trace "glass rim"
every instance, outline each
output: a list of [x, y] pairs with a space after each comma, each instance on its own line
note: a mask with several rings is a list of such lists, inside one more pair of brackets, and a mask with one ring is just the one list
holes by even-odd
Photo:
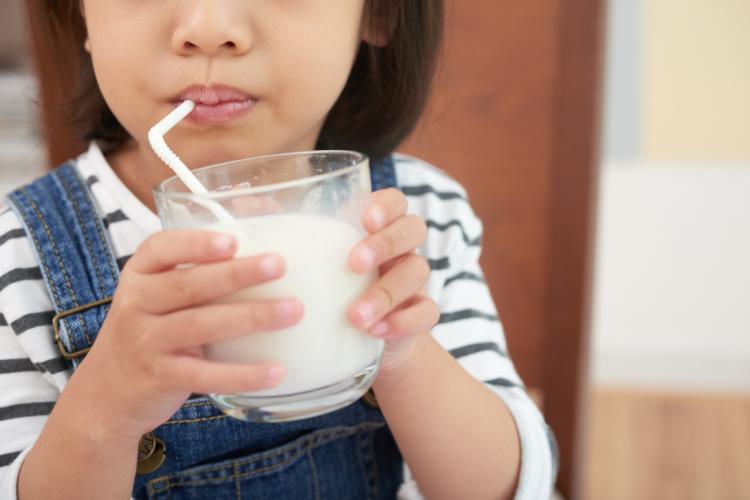
[[197, 168], [191, 171], [195, 174], [201, 171], [220, 167], [224, 167], [239, 163], [259, 161], [278, 158], [301, 157], [311, 157], [335, 154], [347, 154], [354, 158], [355, 164], [330, 172], [315, 174], [299, 179], [277, 182], [255, 187], [245, 187], [237, 189], [222, 191], [209, 191], [202, 193], [197, 193], [190, 191], [166, 191], [163, 186], [168, 183], [179, 179], [179, 175], [174, 175], [157, 183], [151, 190], [156, 197], [163, 197], [175, 199], [202, 199], [219, 200], [232, 197], [250, 195], [274, 191], [280, 191], [285, 189], [313, 184], [329, 179], [349, 174], [367, 164], [369, 157], [363, 153], [350, 150], [312, 150], [306, 151], [272, 154], [227, 161]]

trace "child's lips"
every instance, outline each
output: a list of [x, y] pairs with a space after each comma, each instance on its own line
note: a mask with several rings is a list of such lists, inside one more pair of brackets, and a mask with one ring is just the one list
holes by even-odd
[[188, 115], [187, 119], [194, 122], [201, 123], [221, 123], [236, 119], [248, 113], [253, 107], [256, 101], [252, 99], [248, 99], [241, 101], [227, 101], [211, 105], [199, 103], [197, 103], [193, 111]]
[[172, 102], [176, 106], [187, 99], [195, 102], [195, 109], [188, 115], [187, 120], [199, 123], [221, 123], [236, 119], [249, 112], [258, 100], [246, 92], [236, 88], [224, 85], [193, 85], [183, 90]]

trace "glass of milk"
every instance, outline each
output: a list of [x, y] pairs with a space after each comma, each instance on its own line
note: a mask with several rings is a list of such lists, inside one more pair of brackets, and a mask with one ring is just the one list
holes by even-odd
[[336, 410], [357, 400], [367, 391], [376, 375], [384, 343], [351, 326], [346, 313], [348, 306], [377, 279], [376, 272], [366, 275], [357, 274], [348, 269], [348, 253], [366, 234], [360, 222], [371, 190], [368, 158], [362, 154], [345, 151], [314, 151], [245, 159], [197, 169], [193, 172], [209, 192], [201, 194], [192, 193], [176, 176], [165, 181], [154, 188], [159, 215], [164, 228], [197, 228], [234, 233], [239, 243], [238, 257], [272, 252], [280, 254], [286, 261], [287, 273], [280, 279], [244, 290], [227, 298], [224, 302], [296, 297], [303, 301], [305, 312], [303, 321], [288, 329], [257, 333], [204, 346], [206, 358], [217, 361], [250, 363], [270, 361], [284, 364], [288, 374], [281, 384], [268, 390], [237, 394], [210, 394], [213, 402], [227, 414], [244, 420], [274, 422], [302, 419]]

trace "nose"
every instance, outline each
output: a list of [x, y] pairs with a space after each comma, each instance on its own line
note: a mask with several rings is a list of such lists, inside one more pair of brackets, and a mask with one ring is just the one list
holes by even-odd
[[203, 54], [209, 56], [215, 56], [224, 53], [232, 55], [240, 55], [249, 51], [252, 45], [252, 37], [249, 25], [243, 21], [244, 16], [237, 12], [233, 13], [227, 7], [223, 6], [224, 2], [198, 0], [197, 2], [190, 2], [193, 7], [187, 7], [188, 1], [184, 5], [184, 9], [172, 36], [172, 47], [175, 52], [181, 55]]

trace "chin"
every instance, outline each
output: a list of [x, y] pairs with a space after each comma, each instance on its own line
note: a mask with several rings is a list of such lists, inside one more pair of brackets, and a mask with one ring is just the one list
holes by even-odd
[[223, 140], [215, 137], [195, 140], [182, 141], [179, 145], [175, 143], [173, 149], [190, 168], [195, 168], [248, 158], [272, 154], [281, 152], [270, 148], [265, 148], [245, 140], [238, 140], [234, 137]]
[[194, 151], [190, 153], [183, 153], [181, 156], [186, 162], [190, 168], [197, 168], [237, 160], [255, 155], [246, 151], [242, 151], [235, 148], [228, 148], [217, 145], [206, 151]]
[[224, 154], [220, 151], [218, 152], [213, 152], [209, 154], [195, 155], [185, 155], [189, 168], [199, 168], [215, 164], [231, 161], [236, 158], [229, 154]]

